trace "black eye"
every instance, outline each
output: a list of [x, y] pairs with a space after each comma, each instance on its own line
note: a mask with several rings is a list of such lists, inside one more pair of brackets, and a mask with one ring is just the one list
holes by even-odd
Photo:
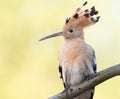
[[73, 29], [70, 29], [69, 32], [72, 33], [74, 32]]

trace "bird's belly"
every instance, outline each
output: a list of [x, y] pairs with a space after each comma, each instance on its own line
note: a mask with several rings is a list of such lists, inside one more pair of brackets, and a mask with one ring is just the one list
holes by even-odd
[[88, 75], [88, 71], [86, 67], [85, 67], [83, 62], [78, 62], [80, 63], [73, 64], [73, 68], [70, 68], [72, 69], [67, 71], [71, 71], [71, 73], [70, 80], [71, 78], [70, 83], [70, 84], [74, 86], [74, 85], [78, 85], [79, 84], [85, 80], [86, 75]]
[[67, 82], [72, 86], [80, 84], [83, 80], [84, 82], [84, 80], [87, 74], [88, 76], [89, 74], [87, 67], [85, 65], [83, 59], [82, 61], [82, 57], [77, 57], [73, 60], [72, 61], [67, 58], [65, 61], [65, 58], [62, 62], [61, 60], [61, 64], [63, 69], [63, 79], [65, 83], [67, 78], [68, 81]]

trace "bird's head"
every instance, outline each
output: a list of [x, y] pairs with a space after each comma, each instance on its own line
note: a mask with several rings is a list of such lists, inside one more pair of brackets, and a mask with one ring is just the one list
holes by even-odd
[[88, 3], [86, 2], [85, 2], [82, 7], [78, 8], [75, 12], [71, 17], [66, 19], [65, 26], [64, 24], [63, 30], [62, 32], [54, 33], [56, 34], [49, 35], [39, 40], [40, 41], [50, 38], [58, 36], [62, 36], [66, 39], [70, 39], [78, 37], [83, 38], [83, 29], [88, 26], [92, 25], [99, 21], [100, 16], [97, 16], [98, 12], [98, 10], [97, 12], [94, 5], [92, 8], [84, 10], [82, 9], [83, 7], [84, 6]]

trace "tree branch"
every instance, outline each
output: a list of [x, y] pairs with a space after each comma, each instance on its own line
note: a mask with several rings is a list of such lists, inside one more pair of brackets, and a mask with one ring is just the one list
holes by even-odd
[[[75, 90], [70, 93], [69, 91], [68, 96], [71, 98], [73, 98], [88, 90], [101, 83], [115, 76], [120, 75], [120, 64], [116, 65], [101, 71], [94, 75], [93, 75], [92, 79], [89, 80], [82, 84], [77, 87], [81, 89], [79, 90]], [[63, 92], [56, 94], [56, 95], [49, 98], [50, 99], [67, 99], [66, 94], [65, 92]]]

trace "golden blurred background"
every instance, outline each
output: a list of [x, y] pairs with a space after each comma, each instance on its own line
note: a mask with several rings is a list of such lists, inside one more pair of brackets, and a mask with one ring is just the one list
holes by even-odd
[[[50, 0], [52, 1], [44, 0], [0, 0], [0, 99], [46, 99], [51, 96], [63, 90], [62, 82], [59, 78], [58, 68], [57, 67], [57, 63], [58, 51], [64, 41], [60, 38], [51, 39], [41, 42], [38, 41], [40, 38], [49, 34], [61, 31], [65, 21], [66, 17], [71, 16], [76, 9], [78, 7], [84, 3], [84, 0]], [[87, 7], [92, 7], [94, 4], [98, 10], [101, 17], [99, 22], [93, 26], [89, 27], [85, 29], [85, 36], [86, 42], [92, 46], [95, 49], [96, 53], [98, 67], [98, 71], [109, 67], [116, 64], [120, 63], [120, 0], [88, 0], [88, 4]], [[96, 91], [95, 94], [94, 99], [120, 99], [120, 77], [115, 77], [103, 83], [96, 87]]]

